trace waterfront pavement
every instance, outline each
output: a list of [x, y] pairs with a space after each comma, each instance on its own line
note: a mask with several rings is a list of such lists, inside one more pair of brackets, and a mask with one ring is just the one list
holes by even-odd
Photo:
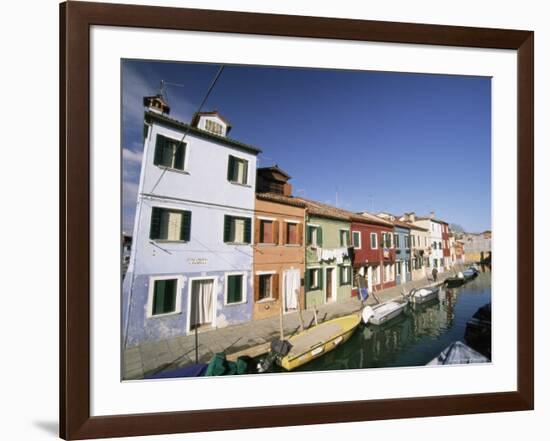
[[[241, 355], [257, 356], [268, 351], [270, 342], [280, 337], [279, 316], [268, 318], [208, 331], [198, 332], [198, 361], [202, 363], [208, 363], [216, 352], [226, 352], [228, 360], [235, 359]], [[185, 366], [195, 362], [195, 334], [154, 342], [148, 342], [125, 350], [123, 360], [123, 376], [124, 380], [140, 379], [148, 375]], [[357, 312], [361, 309], [361, 302], [355, 297], [345, 301], [323, 305], [317, 307], [317, 314], [319, 322]], [[410, 282], [374, 293], [381, 302], [401, 298], [401, 292], [427, 285], [432, 282], [425, 278], [420, 280]], [[285, 337], [289, 337], [300, 330], [300, 320], [297, 311], [284, 315], [283, 325]], [[304, 324], [306, 328], [314, 322], [314, 314], [312, 310], [303, 310], [302, 315]], [[447, 273], [438, 274], [438, 283], [453, 274], [454, 270]], [[368, 298], [367, 304], [374, 304], [376, 301], [372, 295]]]

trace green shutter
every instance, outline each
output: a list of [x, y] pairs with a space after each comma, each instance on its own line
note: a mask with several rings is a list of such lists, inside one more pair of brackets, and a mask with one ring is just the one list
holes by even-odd
[[150, 239], [155, 240], [153, 239], [158, 239], [160, 238], [160, 234], [161, 218], [162, 209], [158, 207], [153, 207], [152, 210], [150, 230]]
[[227, 277], [228, 284], [227, 299], [227, 303], [237, 303], [242, 301], [242, 275], [231, 275]]
[[231, 237], [230, 239], [231, 233], [231, 227], [232, 217], [228, 215], [224, 215], [224, 242], [229, 243], [227, 242], [231, 242]]
[[244, 235], [244, 242], [247, 243], [251, 243], [251, 218], [245, 218]]
[[[312, 233], [313, 227], [309, 226], [307, 226], [306, 235], [306, 245], [311, 245], [312, 241]], [[308, 286], [310, 285], [305, 285]]]
[[165, 142], [165, 138], [161, 135], [157, 134], [156, 138], [156, 142], [154, 158], [154, 164], [157, 165], [162, 165], [162, 161]]
[[158, 280], [154, 282], [154, 287], [153, 310], [153, 315], [162, 314], [163, 310], [165, 292], [166, 280]]
[[320, 247], [322, 247], [323, 244], [322, 229], [321, 227], [317, 227], [317, 245]]
[[228, 181], [234, 181], [235, 179], [235, 159], [233, 156], [229, 155], [228, 166], [227, 177]]
[[156, 280], [154, 283], [153, 310], [153, 315], [175, 312], [176, 294], [176, 285], [177, 281], [174, 279], [169, 279], [167, 280]]
[[190, 240], [191, 220], [191, 212], [189, 211], [183, 211], [182, 214], [182, 220], [180, 234], [180, 240], [189, 242], [188, 241]]
[[305, 287], [307, 291], [311, 290], [311, 269], [306, 269], [305, 274]]
[[186, 148], [186, 143], [180, 142], [179, 142], [175, 144], [175, 149], [174, 168], [181, 170], [184, 170], [184, 163]]
[[170, 280], [166, 280], [165, 283], [164, 307], [164, 312], [166, 313], [175, 311], [175, 302], [176, 294], [175, 296], [176, 286], [176, 282], [175, 278]]
[[248, 161], [244, 160], [243, 161], [243, 172], [244, 180], [243, 184], [247, 184], [248, 182]]

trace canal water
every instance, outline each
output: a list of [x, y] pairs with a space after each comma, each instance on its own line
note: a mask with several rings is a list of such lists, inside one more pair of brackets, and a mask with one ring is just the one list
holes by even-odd
[[316, 371], [346, 369], [415, 366], [425, 365], [449, 345], [458, 340], [464, 341], [464, 334], [467, 322], [479, 307], [491, 302], [491, 273], [489, 267], [482, 267], [478, 277], [457, 288], [441, 288], [439, 298], [425, 304], [416, 306], [408, 306], [404, 313], [382, 326], [361, 325], [344, 345], [313, 361], [293, 371]]

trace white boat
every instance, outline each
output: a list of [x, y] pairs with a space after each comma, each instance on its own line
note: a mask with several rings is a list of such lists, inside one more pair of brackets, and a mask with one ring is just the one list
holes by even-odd
[[429, 365], [441, 365], [460, 364], [483, 363], [487, 363], [491, 361], [486, 357], [460, 341], [456, 341], [443, 350], [439, 355], [426, 364]]
[[437, 297], [439, 292], [439, 287], [433, 286], [435, 287], [414, 288], [409, 292], [408, 298], [411, 303], [417, 304], [421, 304], [429, 301]]
[[403, 311], [407, 304], [406, 302], [389, 301], [384, 303], [373, 306], [367, 306], [363, 309], [362, 314], [362, 318], [364, 323], [366, 324], [370, 323], [374, 325], [380, 325], [398, 316]]

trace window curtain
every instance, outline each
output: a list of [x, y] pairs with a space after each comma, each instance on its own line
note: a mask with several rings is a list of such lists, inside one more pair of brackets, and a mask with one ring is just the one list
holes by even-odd
[[193, 281], [192, 294], [191, 324], [193, 325], [211, 323], [213, 320], [213, 316], [212, 312], [214, 299], [213, 296], [213, 281]]
[[284, 290], [286, 310], [297, 309], [298, 307], [298, 297], [300, 289], [300, 273], [298, 269], [288, 270], [284, 272]]

